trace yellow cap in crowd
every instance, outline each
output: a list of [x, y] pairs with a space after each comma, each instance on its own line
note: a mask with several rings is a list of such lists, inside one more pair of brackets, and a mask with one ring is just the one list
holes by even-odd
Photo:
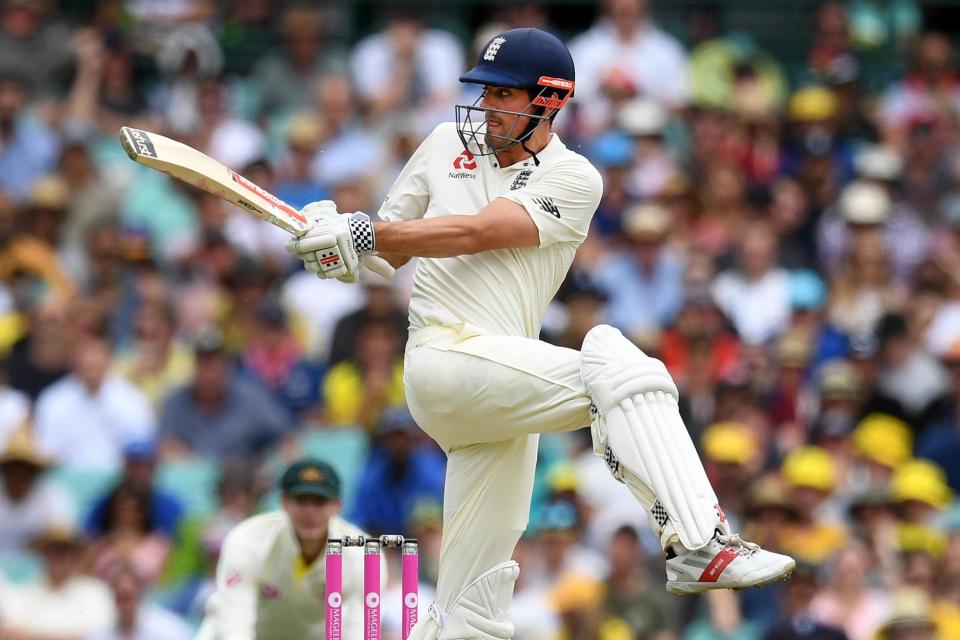
[[745, 425], [730, 421], [713, 423], [703, 433], [701, 441], [705, 456], [710, 460], [715, 462], [744, 464], [755, 460], [759, 453], [759, 446], [755, 434]]
[[947, 483], [944, 471], [937, 464], [924, 460], [911, 460], [898, 467], [891, 480], [891, 493], [895, 502], [914, 501], [922, 502], [938, 509], [942, 509], [949, 505], [952, 500], [952, 492]]
[[808, 487], [831, 493], [836, 485], [836, 471], [834, 463], [828, 452], [819, 447], [811, 446], [805, 446], [797, 449], [787, 456], [782, 466], [781, 472], [787, 483], [794, 487]]
[[855, 452], [871, 460], [891, 468], [895, 468], [910, 459], [912, 448], [912, 434], [908, 425], [904, 422], [892, 416], [881, 413], [871, 413], [859, 423], [853, 433], [852, 438]]

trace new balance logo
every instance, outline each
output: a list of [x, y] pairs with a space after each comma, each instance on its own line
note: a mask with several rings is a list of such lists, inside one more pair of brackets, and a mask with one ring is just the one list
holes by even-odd
[[501, 46], [506, 42], [505, 38], [498, 36], [489, 43], [484, 55], [484, 60], [489, 61], [494, 61], [497, 54]]
[[526, 186], [529, 178], [532, 174], [532, 170], [528, 169], [524, 169], [515, 177], [509, 189], [510, 190], [515, 190], [520, 189]]
[[460, 170], [473, 170], [477, 168], [477, 163], [474, 156], [467, 150], [465, 150], [453, 160], [453, 167]]
[[543, 211], [552, 215], [559, 219], [561, 216], [559, 210], [550, 197], [544, 197], [540, 198], [536, 198], [532, 201], [540, 206]]

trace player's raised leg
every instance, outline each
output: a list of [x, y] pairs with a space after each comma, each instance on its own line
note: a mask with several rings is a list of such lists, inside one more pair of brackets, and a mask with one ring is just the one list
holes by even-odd
[[582, 349], [582, 371], [585, 384], [598, 409], [592, 428], [595, 451], [604, 455], [615, 477], [625, 483], [643, 503], [651, 493], [657, 497], [649, 511], [663, 546], [667, 551], [668, 590], [676, 594], [695, 593], [717, 588], [742, 588], [760, 586], [789, 576], [796, 564], [791, 557], [767, 551], [732, 534], [691, 439], [679, 415], [677, 390], [663, 363], [644, 354], [614, 328], [602, 324], [588, 333]]

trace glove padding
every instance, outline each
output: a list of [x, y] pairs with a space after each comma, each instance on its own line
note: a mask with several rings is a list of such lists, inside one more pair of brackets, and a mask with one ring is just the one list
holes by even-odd
[[298, 238], [287, 241], [286, 249], [303, 261], [306, 269], [325, 279], [334, 278], [346, 282], [357, 282], [361, 266], [360, 258], [362, 254], [373, 252], [375, 247], [373, 228], [369, 216], [361, 212], [349, 214], [338, 214], [334, 201], [324, 200], [308, 204], [300, 212], [314, 222], [309, 231]]

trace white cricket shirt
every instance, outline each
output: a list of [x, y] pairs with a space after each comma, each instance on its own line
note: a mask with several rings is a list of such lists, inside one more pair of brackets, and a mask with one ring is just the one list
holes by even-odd
[[582, 156], [566, 148], [555, 133], [538, 156], [539, 166], [530, 158], [505, 168], [499, 166], [495, 156], [476, 156], [465, 150], [453, 122], [439, 125], [417, 149], [393, 185], [378, 213], [385, 222], [462, 214], [473, 215], [500, 196], [523, 205], [540, 231], [540, 247], [494, 250], [472, 255], [443, 258], [419, 258], [409, 307], [412, 330], [431, 325], [461, 326], [466, 323], [489, 334], [538, 338], [545, 311], [569, 269], [579, 244], [584, 240], [602, 194], [602, 180], [597, 170]]

